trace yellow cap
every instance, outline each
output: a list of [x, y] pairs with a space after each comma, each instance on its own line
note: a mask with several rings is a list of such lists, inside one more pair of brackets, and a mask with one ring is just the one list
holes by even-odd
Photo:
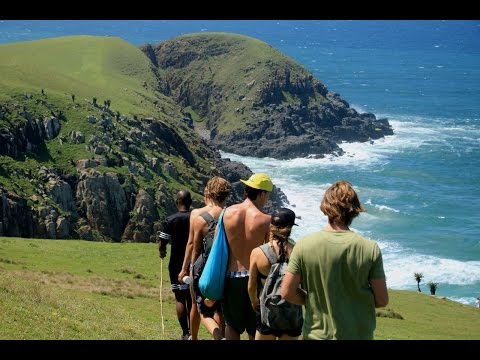
[[247, 180], [240, 180], [241, 182], [250, 187], [253, 188], [270, 192], [273, 190], [273, 184], [269, 176], [263, 173], [256, 173], [251, 175], [251, 177]]

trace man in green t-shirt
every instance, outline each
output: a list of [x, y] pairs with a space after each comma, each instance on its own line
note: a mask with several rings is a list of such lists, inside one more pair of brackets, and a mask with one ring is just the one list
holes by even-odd
[[[324, 230], [310, 234], [298, 240], [292, 252], [281, 290], [282, 297], [292, 303], [305, 305], [303, 332], [304, 339], [372, 339], [376, 325], [375, 307], [385, 307], [388, 303], [388, 295], [381, 251], [376, 241], [366, 239], [349, 229], [353, 219], [366, 210], [361, 205], [357, 195], [351, 184], [346, 181], [338, 181], [325, 192], [320, 208], [328, 218], [328, 223]], [[299, 284], [306, 292], [299, 289]]]

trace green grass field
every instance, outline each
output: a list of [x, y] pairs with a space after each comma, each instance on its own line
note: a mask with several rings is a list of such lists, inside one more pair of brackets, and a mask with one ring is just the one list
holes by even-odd
[[[6, 340], [21, 339], [175, 339], [182, 333], [176, 319], [174, 298], [170, 288], [168, 272], [168, 257], [162, 262], [158, 256], [157, 244], [109, 243], [69, 240], [47, 240], [8, 238], [0, 237], [0, 321], [0, 339]], [[460, 304], [444, 298], [410, 291], [390, 290], [390, 303], [387, 308], [402, 316], [403, 320], [390, 317], [377, 317], [376, 339], [401, 339], [430, 340], [445, 339], [480, 339], [480, 309]], [[211, 338], [201, 326], [200, 339]], [[164, 328], [162, 330], [162, 312]]]

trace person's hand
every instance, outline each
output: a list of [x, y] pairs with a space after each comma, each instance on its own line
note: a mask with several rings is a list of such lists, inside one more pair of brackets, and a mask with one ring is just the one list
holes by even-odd
[[166, 257], [166, 250], [160, 250], [159, 253], [160, 258], [162, 259]]
[[216, 300], [213, 300], [206, 298], [205, 297], [204, 302], [207, 307], [211, 307], [215, 304]]
[[183, 277], [187, 275], [187, 271], [186, 271], [182, 269], [178, 275], [177, 281], [178, 279], [179, 283], [183, 284]]

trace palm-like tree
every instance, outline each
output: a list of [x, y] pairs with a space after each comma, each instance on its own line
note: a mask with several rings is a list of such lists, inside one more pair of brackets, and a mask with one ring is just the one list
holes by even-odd
[[423, 273], [414, 273], [414, 277], [417, 282], [418, 292], [421, 292], [420, 286], [419, 285], [424, 276]]

